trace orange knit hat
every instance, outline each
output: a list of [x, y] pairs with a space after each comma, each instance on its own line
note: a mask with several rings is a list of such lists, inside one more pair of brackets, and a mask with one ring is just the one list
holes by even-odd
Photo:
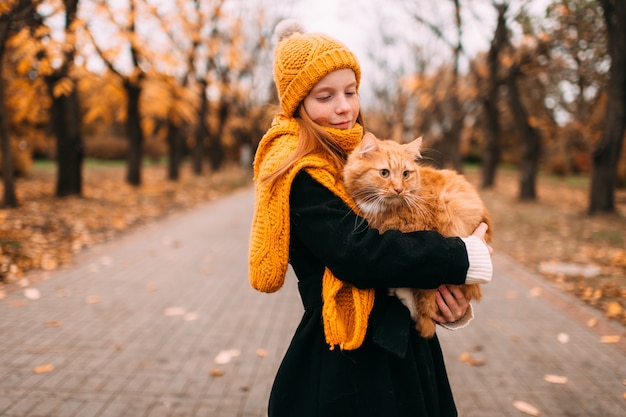
[[277, 89], [281, 107], [287, 116], [293, 116], [299, 104], [319, 81], [333, 71], [346, 68], [354, 71], [357, 83], [357, 90], [360, 82], [361, 70], [357, 57], [343, 44], [327, 35], [319, 33], [307, 33], [299, 23], [293, 20], [285, 20], [276, 25], [275, 32], [278, 42], [275, 48], [274, 61], [274, 78]]

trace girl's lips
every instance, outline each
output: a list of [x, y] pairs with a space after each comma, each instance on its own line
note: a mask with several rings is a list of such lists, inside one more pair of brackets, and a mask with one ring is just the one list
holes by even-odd
[[332, 127], [339, 129], [345, 129], [350, 127], [351, 125], [351, 124], [348, 120], [347, 122], [343, 122], [334, 124], [332, 124]]

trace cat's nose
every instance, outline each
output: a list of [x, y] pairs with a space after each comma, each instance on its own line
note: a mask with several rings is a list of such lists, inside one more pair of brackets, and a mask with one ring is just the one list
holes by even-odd
[[398, 194], [401, 194], [403, 192], [403, 188], [401, 187], [394, 187], [394, 191]]

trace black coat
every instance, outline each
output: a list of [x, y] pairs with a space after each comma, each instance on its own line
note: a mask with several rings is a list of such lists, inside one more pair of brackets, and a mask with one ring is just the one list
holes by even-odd
[[[391, 230], [381, 235], [372, 229], [335, 195], [305, 173], [299, 173], [292, 184], [290, 199], [290, 262], [298, 278], [298, 286], [306, 310], [276, 376], [269, 401], [269, 417], [449, 417], [457, 415], [445, 368], [443, 357], [437, 337], [428, 340], [421, 337], [415, 329], [407, 310], [396, 297], [388, 296], [386, 288], [393, 287], [435, 288], [442, 284], [460, 284], [464, 282], [469, 264], [464, 244], [459, 238], [444, 238], [439, 233], [425, 231], [405, 234]], [[351, 351], [331, 350], [325, 341], [321, 313], [321, 282], [325, 266], [329, 267], [335, 276], [360, 288], [376, 288], [376, 296], [365, 340], [360, 348]]]

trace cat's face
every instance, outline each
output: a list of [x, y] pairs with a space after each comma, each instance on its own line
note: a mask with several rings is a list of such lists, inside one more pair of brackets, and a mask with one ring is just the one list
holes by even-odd
[[367, 133], [358, 147], [353, 151], [349, 157], [344, 170], [344, 179], [347, 189], [361, 210], [366, 213], [380, 212], [402, 205], [407, 205], [419, 191], [420, 185], [419, 167], [416, 161], [421, 157], [419, 150], [421, 143], [421, 137], [408, 144], [402, 144], [389, 140], [379, 140], [370, 133]]

